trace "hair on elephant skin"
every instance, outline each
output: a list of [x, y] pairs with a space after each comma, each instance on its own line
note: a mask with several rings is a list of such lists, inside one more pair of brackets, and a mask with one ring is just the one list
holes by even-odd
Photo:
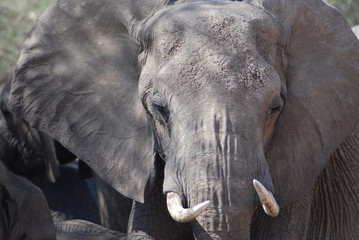
[[342, 14], [331, 6], [320, 0], [177, 1], [57, 0], [39, 19], [25, 40], [12, 83], [10, 102], [12, 110], [34, 127], [60, 143], [89, 165], [99, 177], [121, 194], [134, 200], [128, 226], [127, 239], [357, 239], [359, 189], [354, 186], [359, 179], [358, 168], [359, 72], [359, 42]]

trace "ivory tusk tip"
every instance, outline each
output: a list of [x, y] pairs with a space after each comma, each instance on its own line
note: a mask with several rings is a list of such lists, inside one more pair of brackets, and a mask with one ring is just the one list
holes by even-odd
[[170, 214], [173, 219], [178, 222], [190, 222], [192, 221], [202, 213], [206, 210], [210, 203], [208, 200], [201, 203], [191, 208], [183, 208], [180, 196], [176, 193], [172, 192], [168, 192], [170, 193], [167, 193], [167, 207]]
[[264, 186], [258, 181], [259, 180], [253, 179], [253, 184], [255, 188], [255, 189], [259, 189]]
[[210, 201], [208, 200], [206, 201], [205, 201], [193, 207], [193, 209], [196, 213], [198, 211], [202, 212], [206, 210], [210, 203]]

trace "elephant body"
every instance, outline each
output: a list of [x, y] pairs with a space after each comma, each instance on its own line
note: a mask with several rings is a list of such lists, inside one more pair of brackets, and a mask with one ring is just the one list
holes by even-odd
[[[359, 43], [342, 14], [321, 0], [291, 0], [229, 1], [225, 0], [179, 1], [57, 0], [39, 19], [25, 41], [13, 78], [9, 105], [12, 110], [32, 126], [58, 142], [81, 159], [109, 186], [128, 198], [134, 200], [128, 223], [126, 239], [358, 239], [359, 233], [355, 229], [359, 198], [355, 185], [359, 176], [355, 170], [358, 161], [359, 85]], [[100, 190], [108, 203], [117, 194]], [[118, 209], [118, 202], [114, 206], [108, 209]]]

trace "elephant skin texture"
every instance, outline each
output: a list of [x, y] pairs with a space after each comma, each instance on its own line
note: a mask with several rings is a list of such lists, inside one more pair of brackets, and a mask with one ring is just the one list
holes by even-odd
[[[53, 140], [47, 137], [43, 138], [41, 133], [31, 127], [25, 122], [14, 114], [7, 106], [10, 82], [7, 82], [2, 88], [0, 96], [0, 152], [1, 174], [0, 182], [2, 207], [1, 212], [1, 230], [0, 239], [55, 239], [55, 227], [62, 226], [77, 226], [77, 222], [66, 221], [73, 219], [80, 219], [94, 222], [90, 224], [82, 220], [81, 225], [87, 227], [87, 233], [77, 232], [84, 239], [97, 228], [95, 223], [99, 223], [98, 214], [97, 199], [93, 180], [81, 178], [77, 162], [72, 160], [77, 158], [57, 143], [53, 144]], [[67, 237], [76, 233], [67, 232], [62, 228], [61, 234], [66, 234]], [[49, 167], [49, 159], [53, 161], [53, 166]], [[73, 163], [58, 165], [69, 161]], [[107, 231], [104, 227], [102, 233]], [[56, 223], [54, 227], [53, 219]]]
[[134, 200], [128, 222], [126, 239], [223, 239], [359, 239], [358, 225], [359, 191], [354, 185], [359, 179], [357, 168], [358, 156], [359, 90], [359, 42], [342, 14], [321, 0], [277, 0], [219, 1], [153, 0], [144, 1], [118, 0], [57, 0], [39, 19], [25, 40], [12, 82], [9, 104], [12, 110], [32, 126], [57, 141], [85, 162], [104, 182], [123, 195]]

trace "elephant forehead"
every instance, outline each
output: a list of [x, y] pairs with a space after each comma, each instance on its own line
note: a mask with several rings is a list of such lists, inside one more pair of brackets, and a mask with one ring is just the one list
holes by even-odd
[[150, 27], [148, 33], [153, 39], [153, 43], [157, 46], [166, 54], [170, 54], [176, 47], [180, 46], [185, 42], [193, 46], [197, 45], [200, 46], [206, 45], [211, 48], [238, 48], [243, 47], [243, 43], [254, 42], [255, 38], [262, 34], [266, 35], [270, 34], [272, 38], [266, 40], [272, 42], [279, 40], [281, 33], [278, 28], [278, 25], [270, 15], [265, 11], [247, 3], [229, 2], [228, 3], [207, 1], [202, 1], [188, 3], [162, 10], [152, 18], [149, 24]]
[[180, 7], [169, 10], [159, 15], [152, 30], [152, 53], [159, 65], [159, 74], [165, 79], [183, 84], [180, 79], [186, 79], [194, 88], [199, 88], [204, 84], [208, 85], [209, 81], [222, 86], [229, 90], [239, 89], [257, 89], [262, 88], [271, 83], [270, 79], [278, 78], [273, 67], [278, 60], [278, 44], [281, 40], [280, 30], [277, 23], [264, 11], [245, 3], [228, 4], [208, 2], [185, 3]]
[[[216, 52], [204, 48], [192, 53], [192, 55], [183, 55], [179, 54], [160, 66], [157, 77], [162, 82], [168, 82], [171, 86], [178, 84], [178, 86], [190, 84], [190, 89], [199, 90], [210, 87], [220, 89], [236, 92], [244, 90], [253, 92], [254, 90], [266, 89], [271, 86], [275, 86], [276, 88], [280, 88], [280, 79], [274, 68], [265, 61], [257, 54], [249, 50], [238, 54], [228, 55]], [[273, 85], [274, 81], [279, 84]], [[202, 51], [205, 53], [200, 53]]]

